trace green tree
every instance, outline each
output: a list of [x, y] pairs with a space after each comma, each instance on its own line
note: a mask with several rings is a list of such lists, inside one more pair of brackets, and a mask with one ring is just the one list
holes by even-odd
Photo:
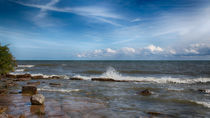
[[14, 68], [16, 65], [15, 59], [14, 58], [10, 52], [8, 46], [9, 45], [2, 46], [0, 43], [0, 76], [2, 76], [14, 70]]

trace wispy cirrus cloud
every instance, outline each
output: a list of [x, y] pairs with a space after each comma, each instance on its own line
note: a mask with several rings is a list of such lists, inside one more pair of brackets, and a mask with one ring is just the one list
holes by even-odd
[[92, 18], [93, 18], [104, 23], [106, 23], [117, 26], [121, 26], [121, 25], [111, 20], [114, 19], [123, 19], [123, 17], [119, 15], [114, 13], [109, 9], [104, 7], [90, 6], [86, 6], [72, 7], [68, 7], [62, 8], [56, 7], [56, 4], [61, 1], [59, 0], [51, 0], [50, 2], [44, 5], [41, 4], [27, 3], [19, 1], [15, 1], [15, 3], [25, 6], [29, 7], [36, 8], [40, 9], [40, 13], [36, 16], [39, 18], [42, 18], [46, 16], [47, 12], [48, 11], [61, 12], [75, 14], [81, 16]]

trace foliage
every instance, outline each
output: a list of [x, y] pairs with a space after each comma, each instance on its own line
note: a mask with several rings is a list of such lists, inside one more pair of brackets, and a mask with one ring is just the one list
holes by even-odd
[[0, 76], [4, 75], [10, 72], [11, 71], [13, 71], [16, 64], [14, 57], [12, 55], [9, 50], [8, 45], [2, 46], [0, 43]]

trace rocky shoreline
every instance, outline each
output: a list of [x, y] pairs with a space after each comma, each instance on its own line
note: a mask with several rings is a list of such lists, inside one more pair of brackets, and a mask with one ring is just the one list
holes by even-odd
[[[54, 79], [62, 79], [62, 76], [51, 76], [45, 77], [47, 76], [37, 75], [33, 76], [30, 74], [22, 74], [16, 75], [12, 74], [8, 74], [0, 79], [0, 118], [22, 118], [36, 116], [42, 116], [42, 115], [46, 116], [46, 111], [49, 117], [50, 113], [51, 117], [63, 117], [65, 116], [62, 111], [57, 109], [52, 112], [48, 110], [52, 108], [47, 107], [50, 106], [51, 102], [50, 103], [48, 98], [47, 100], [44, 95], [38, 93], [37, 86], [44, 83], [49, 85], [50, 86], [60, 86], [63, 84], [50, 82], [47, 83], [43, 81], [41, 83], [41, 80]], [[91, 81], [112, 82], [136, 82], [134, 81], [114, 80], [113, 78], [92, 78]], [[143, 96], [149, 96], [153, 94], [152, 90], [148, 89], [147, 89], [140, 91], [136, 94]], [[165, 116], [164, 114], [156, 112], [148, 112], [146, 113], [152, 116]], [[70, 77], [69, 80], [71, 81], [84, 80], [83, 78], [75, 77]], [[8, 113], [7, 111], [11, 111], [12, 110], [16, 110], [18, 111], [17, 115], [13, 115]], [[202, 93], [206, 93], [206, 91], [202, 89], [198, 89], [197, 92]], [[23, 81], [24, 85], [18, 83]], [[21, 88], [21, 90], [19, 89], [15, 89], [17, 88]], [[55, 103], [58, 105], [59, 107], [59, 103]], [[45, 103], [46, 100], [46, 105]], [[24, 112], [27, 111], [26, 113]]]

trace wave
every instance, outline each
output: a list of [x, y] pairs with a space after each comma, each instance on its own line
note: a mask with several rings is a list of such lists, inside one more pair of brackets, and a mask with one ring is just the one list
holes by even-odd
[[85, 76], [77, 75], [73, 77], [77, 77], [82, 78], [86, 80], [91, 80], [91, 78], [111, 78], [115, 80], [124, 80], [128, 81], [143, 82], [147, 82], [164, 83], [175, 83], [186, 84], [201, 83], [205, 83], [210, 82], [210, 78], [196, 78], [192, 79], [186, 78], [180, 78], [166, 77], [168, 76], [162, 77], [142, 77], [126, 76], [122, 75], [112, 67], [109, 67], [106, 72], [101, 75], [97, 76]]
[[26, 70], [24, 69], [16, 69], [15, 72], [24, 72]]
[[44, 87], [42, 88], [38, 88], [38, 91], [45, 91], [54, 92], [58, 92], [67, 93], [80, 91], [80, 89], [62, 89], [54, 88]]
[[31, 68], [35, 66], [36, 65], [18, 65], [18, 67], [23, 68]]
[[210, 102], [199, 101], [195, 101], [191, 100], [191, 102], [201, 105], [203, 105], [205, 107], [210, 108]]

